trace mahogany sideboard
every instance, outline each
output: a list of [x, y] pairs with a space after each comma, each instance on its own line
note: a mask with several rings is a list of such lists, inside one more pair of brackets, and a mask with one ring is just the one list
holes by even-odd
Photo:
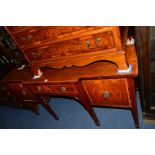
[[[17, 103], [17, 99], [13, 97], [18, 95], [18, 102], [20, 102], [19, 106], [24, 106], [31, 109], [38, 114], [38, 104], [42, 104], [51, 115], [56, 119], [59, 117], [56, 114], [48, 104], [49, 97], [53, 96], [57, 96], [68, 97], [76, 100], [83, 105], [90, 115], [96, 124], [99, 125], [100, 123], [95, 112], [94, 113], [93, 107], [97, 106], [102, 107], [107, 107], [126, 108], [131, 109], [136, 127], [139, 127], [138, 119], [138, 115], [136, 101], [136, 95], [135, 90], [134, 79], [138, 74], [137, 59], [134, 45], [129, 45], [125, 47], [126, 53], [126, 58], [127, 64], [132, 64], [132, 71], [125, 73], [117, 73], [118, 67], [116, 64], [108, 61], [102, 61], [94, 62], [88, 65], [82, 67], [78, 67], [74, 66], [70, 68], [65, 67], [60, 69], [51, 68], [47, 67], [41, 68], [43, 75], [38, 79], [32, 79], [33, 73], [31, 64], [20, 70], [15, 69], [5, 76], [0, 82], [1, 87], [0, 93], [3, 98], [3, 101], [11, 100], [13, 104]], [[29, 106], [30, 104], [33, 108]]]

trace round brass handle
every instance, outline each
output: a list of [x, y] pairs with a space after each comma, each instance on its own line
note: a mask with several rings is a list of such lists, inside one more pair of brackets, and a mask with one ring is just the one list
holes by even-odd
[[98, 43], [101, 41], [101, 38], [95, 38], [95, 42]]
[[98, 47], [99, 43], [101, 42], [101, 38], [95, 38], [95, 44], [94, 48]]
[[30, 35], [27, 36], [27, 41], [32, 41], [32, 36]]
[[91, 47], [90, 46], [90, 41], [88, 39], [85, 43], [87, 48]]
[[106, 91], [101, 95], [105, 98], [109, 98], [111, 95], [111, 93], [107, 91]]
[[22, 90], [22, 94], [25, 95], [26, 95], [26, 91]]
[[41, 87], [39, 85], [37, 88], [37, 91], [41, 92], [39, 91], [41, 91]]
[[6, 90], [6, 87], [4, 86], [3, 85], [2, 90]]
[[22, 37], [21, 38], [22, 41], [26, 41], [26, 39], [24, 36]]
[[61, 92], [65, 92], [66, 91], [66, 87], [61, 86], [63, 87], [60, 88]]
[[10, 95], [10, 92], [7, 92], [7, 95]]

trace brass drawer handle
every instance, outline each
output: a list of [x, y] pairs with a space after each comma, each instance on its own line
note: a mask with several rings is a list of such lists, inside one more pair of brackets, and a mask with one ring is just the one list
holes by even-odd
[[65, 92], [66, 91], [66, 87], [62, 86], [60, 89], [61, 92]]
[[95, 38], [95, 42], [97, 43], [101, 42], [101, 38]]
[[26, 95], [26, 91], [22, 90], [22, 94], [25, 95]]
[[2, 90], [6, 90], [6, 87], [4, 86], [3, 85]]
[[91, 47], [90, 46], [90, 41], [88, 39], [85, 43], [87, 48]]
[[10, 92], [7, 92], [7, 95], [10, 95]]
[[37, 88], [38, 93], [39, 92], [43, 89], [39, 86]]
[[111, 93], [107, 91], [106, 91], [101, 95], [105, 98], [109, 98], [111, 95]]
[[95, 44], [94, 48], [98, 47], [99, 43], [101, 42], [101, 38], [95, 38]]
[[21, 37], [21, 40], [24, 41], [32, 41], [32, 36], [30, 35], [26, 36]]
[[27, 36], [27, 41], [32, 41], [32, 36], [30, 35]]

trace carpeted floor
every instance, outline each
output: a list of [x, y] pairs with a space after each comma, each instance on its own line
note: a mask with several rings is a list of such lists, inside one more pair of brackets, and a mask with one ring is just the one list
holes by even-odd
[[[58, 115], [60, 119], [57, 121], [52, 118], [49, 113], [46, 112], [44, 108], [40, 105], [40, 115], [35, 114], [30, 111], [17, 109], [13, 109], [8, 107], [0, 107], [0, 128], [4, 129], [76, 129], [129, 129], [135, 129], [132, 115], [130, 110], [119, 109], [107, 108], [94, 108], [97, 115], [100, 121], [100, 125], [99, 127], [95, 125], [93, 121], [85, 109], [76, 101], [69, 99], [56, 98], [52, 98], [49, 103], [53, 108]], [[139, 96], [137, 92], [137, 99], [139, 116], [140, 128], [143, 129], [153, 129], [155, 128], [155, 124], [144, 124], [142, 117], [142, 113], [141, 110]]]

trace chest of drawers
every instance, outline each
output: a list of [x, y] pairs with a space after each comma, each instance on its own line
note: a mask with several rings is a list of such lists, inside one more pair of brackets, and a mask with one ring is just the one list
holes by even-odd
[[42, 73], [39, 68], [46, 67], [59, 68], [76, 66], [81, 67], [97, 61], [101, 61], [104, 60], [113, 62], [117, 65], [118, 69], [123, 70], [128, 70], [128, 64], [126, 58], [125, 50], [122, 44], [124, 41], [122, 36], [121, 38], [119, 27], [113, 26], [65, 26], [46, 26], [40, 27], [30, 26], [28, 27], [20, 26], [18, 27], [6, 27], [6, 29], [12, 37], [25, 56], [34, 72], [35, 78], [40, 77]]

